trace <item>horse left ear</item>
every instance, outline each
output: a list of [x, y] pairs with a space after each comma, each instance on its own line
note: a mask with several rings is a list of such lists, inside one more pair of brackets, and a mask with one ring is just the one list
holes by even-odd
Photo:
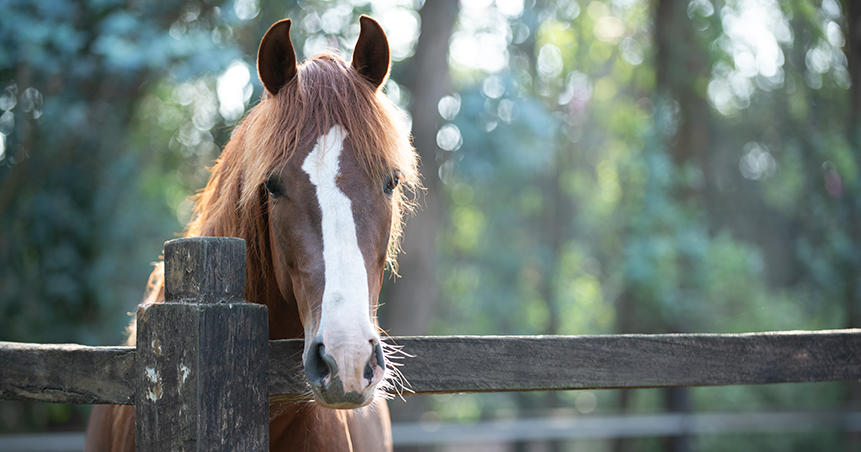
[[386, 34], [378, 22], [363, 14], [360, 18], [360, 34], [353, 54], [351, 66], [377, 89], [382, 86], [388, 76], [390, 65], [390, 51]]
[[289, 34], [291, 23], [291, 19], [284, 19], [272, 25], [262, 39], [258, 51], [257, 67], [259, 77], [267, 91], [274, 95], [296, 75], [297, 71], [296, 55]]

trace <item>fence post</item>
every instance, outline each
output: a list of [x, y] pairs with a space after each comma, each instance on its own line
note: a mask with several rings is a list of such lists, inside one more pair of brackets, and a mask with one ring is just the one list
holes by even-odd
[[266, 451], [269, 443], [267, 370], [268, 364], [268, 316], [266, 306], [244, 302], [245, 268], [245, 241], [237, 238], [200, 237], [173, 240], [165, 243], [165, 302], [140, 306], [137, 312], [136, 374], [137, 382], [135, 405], [136, 423], [136, 446], [138, 451]]

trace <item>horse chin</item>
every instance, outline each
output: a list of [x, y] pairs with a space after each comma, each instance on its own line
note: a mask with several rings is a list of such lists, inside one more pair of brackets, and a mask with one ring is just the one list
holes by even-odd
[[327, 408], [338, 409], [354, 409], [363, 407], [368, 405], [373, 401], [376, 388], [370, 387], [362, 393], [353, 391], [345, 393], [342, 381], [338, 376], [322, 387], [312, 387], [312, 393], [317, 404]]

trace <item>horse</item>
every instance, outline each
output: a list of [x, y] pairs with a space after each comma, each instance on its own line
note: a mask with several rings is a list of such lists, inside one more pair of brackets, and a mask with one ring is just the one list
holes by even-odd
[[[299, 64], [289, 35], [291, 19], [277, 21], [262, 38], [257, 55], [257, 73], [265, 89], [260, 100], [237, 126], [211, 171], [207, 185], [195, 198], [194, 214], [183, 236], [236, 236], [246, 240], [246, 299], [268, 306], [270, 339], [304, 338], [303, 365], [311, 395], [304, 400], [270, 403], [270, 450], [363, 451], [392, 450], [391, 424], [385, 399], [392, 374], [376, 317], [379, 294], [386, 268], [394, 273], [404, 219], [420, 187], [417, 156], [397, 107], [382, 92], [390, 67], [390, 49], [384, 30], [373, 18], [361, 16], [359, 37], [349, 64], [337, 54], [321, 53]], [[134, 451], [134, 409], [130, 406], [99, 405], [93, 408], [86, 432], [86, 451]], [[164, 302], [163, 263], [153, 271], [143, 303]], [[133, 321], [129, 343], [134, 343]]]

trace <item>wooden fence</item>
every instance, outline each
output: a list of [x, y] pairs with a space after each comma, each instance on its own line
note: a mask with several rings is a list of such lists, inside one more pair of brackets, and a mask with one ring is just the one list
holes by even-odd
[[[301, 359], [303, 340], [268, 341], [268, 318], [265, 306], [244, 302], [245, 244], [240, 238], [196, 238], [173, 240], [165, 244], [165, 273], [166, 303], [147, 305], [137, 309], [137, 347], [98, 347], [0, 342], [0, 399], [29, 400], [58, 403], [135, 405], [137, 446], [141, 451], [182, 450], [265, 451], [268, 447], [268, 401], [303, 398], [307, 392]], [[740, 385], [861, 379], [861, 330], [735, 334], [681, 334], [577, 336], [500, 336], [394, 337], [386, 340], [412, 356], [401, 360], [406, 394]]]

